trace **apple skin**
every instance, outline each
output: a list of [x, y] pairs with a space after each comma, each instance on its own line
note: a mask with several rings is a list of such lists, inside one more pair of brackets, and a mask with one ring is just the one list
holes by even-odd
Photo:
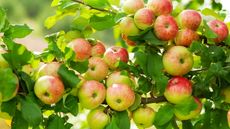
[[105, 108], [106, 107], [100, 106], [96, 108], [92, 110], [91, 110], [87, 116], [87, 121], [90, 128], [91, 129], [103, 129], [105, 128], [108, 123], [109, 125], [110, 120], [110, 116], [104, 112]]
[[104, 60], [107, 64], [109, 67], [109, 68], [113, 70], [117, 68], [116, 63], [119, 63], [117, 62], [121, 61], [125, 63], [127, 63], [129, 59], [128, 51], [124, 48], [115, 46], [111, 46], [113, 47], [108, 48], [105, 53], [104, 56]]
[[227, 114], [228, 124], [230, 128], [230, 109]]
[[182, 102], [187, 100], [190, 96], [191, 98], [192, 90], [192, 85], [190, 81], [186, 78], [177, 76], [178, 77], [174, 77], [170, 79], [165, 90], [164, 94], [165, 98], [171, 103], [176, 104], [184, 103]]
[[73, 48], [74, 53], [75, 51], [76, 57], [76, 61], [81, 61], [79, 62], [84, 61], [87, 59], [91, 56], [91, 49], [92, 47], [88, 41], [84, 39], [80, 38], [79, 38], [77, 39], [76, 39], [70, 42], [68, 45], [72, 50]]
[[217, 37], [218, 38], [213, 39], [215, 43], [219, 43], [223, 41], [227, 38], [229, 31], [228, 33], [228, 28], [226, 24], [224, 22], [217, 20], [211, 20], [213, 21], [209, 21], [208, 24], [208, 25], [212, 31], [216, 33]]
[[151, 9], [145, 8], [143, 8], [139, 10], [135, 13], [134, 17], [134, 21], [136, 25], [139, 29], [144, 30], [150, 27], [154, 24], [155, 17], [153, 11]]
[[64, 85], [61, 80], [57, 77], [51, 76], [46, 76], [39, 77], [35, 84], [34, 89], [35, 94], [43, 103], [48, 104], [53, 104], [58, 102], [62, 97], [64, 93], [65, 89], [64, 90]]
[[59, 77], [58, 72], [59, 69], [61, 64], [58, 62], [52, 62], [50, 63], [44, 64], [39, 68], [38, 73], [38, 77], [44, 76], [47, 75], [52, 76]]
[[228, 88], [224, 88], [222, 91], [222, 95], [224, 96], [224, 100], [225, 102], [230, 104], [230, 87], [226, 87]]
[[125, 13], [129, 14], [133, 14], [138, 10], [142, 8], [144, 8], [144, 4], [143, 0], [126, 0], [123, 5], [122, 8]]
[[156, 112], [155, 114], [155, 111], [151, 108], [146, 106], [144, 107], [140, 107], [136, 110], [133, 113], [133, 118], [134, 122], [138, 127], [147, 128], [151, 127], [153, 124]]
[[161, 40], [166, 41], [174, 39], [176, 37], [178, 30], [178, 26], [175, 20], [172, 16], [168, 15], [160, 15], [162, 16], [158, 16], [155, 22], [154, 26], [154, 30], [157, 37]]
[[186, 47], [182, 46], [174, 46], [170, 48], [169, 48], [163, 56], [163, 64], [166, 72], [173, 76], [181, 76], [188, 73], [192, 68], [193, 66], [193, 56], [192, 54]]
[[119, 24], [119, 26], [121, 33], [122, 33], [128, 36], [134, 36], [138, 35], [140, 31], [135, 24], [134, 19], [130, 17], [127, 16], [127, 17], [122, 18]]
[[109, 71], [109, 67], [108, 66], [102, 58], [98, 57], [91, 57], [89, 60], [88, 69], [85, 74], [84, 77], [87, 80], [95, 80], [100, 81], [104, 79], [105, 79], [105, 78], [107, 75]]
[[195, 110], [191, 111], [190, 112], [189, 114], [185, 115], [181, 113], [182, 112], [178, 110], [174, 110], [174, 113], [177, 118], [182, 121], [183, 120], [187, 120], [197, 117], [200, 113], [202, 109], [202, 104], [200, 100], [198, 99], [200, 98], [194, 97], [194, 99], [197, 105], [197, 108]]
[[0, 48], [0, 68], [8, 68], [9, 66], [8, 62], [6, 61], [2, 55], [2, 54], [6, 53], [6, 51]]
[[79, 101], [83, 107], [89, 109], [93, 109], [97, 107], [105, 100], [106, 92], [105, 86], [101, 83], [97, 81], [93, 80], [88, 80], [90, 81], [85, 81], [82, 86], [80, 86], [78, 94]]
[[175, 39], [175, 44], [177, 45], [186, 46], [186, 47], [190, 46], [190, 43], [191, 45], [193, 41], [195, 41], [199, 39], [199, 35], [194, 31], [190, 29], [184, 28], [186, 29], [183, 29], [179, 31], [178, 31], [177, 35]]
[[109, 106], [114, 110], [119, 111], [123, 111], [129, 108], [135, 101], [135, 94], [133, 90], [132, 90], [130, 86], [123, 84], [113, 84], [113, 85], [107, 88], [106, 97], [106, 101]]
[[101, 41], [97, 41], [95, 45], [92, 46], [91, 52], [91, 56], [96, 57], [102, 57], [104, 54], [106, 50], [104, 45]]
[[197, 11], [188, 9], [187, 10], [183, 10], [179, 15], [178, 18], [178, 22], [181, 28], [186, 28], [196, 31], [200, 25], [202, 20], [202, 17], [201, 16]]
[[165, 15], [167, 15], [171, 13], [173, 9], [173, 6], [171, 0], [148, 0], [147, 7], [151, 9], [154, 13], [156, 16]]
[[124, 41], [125, 41], [127, 45], [132, 46], [136, 46], [136, 43], [128, 38], [128, 36], [124, 34], [121, 35], [121, 36]]

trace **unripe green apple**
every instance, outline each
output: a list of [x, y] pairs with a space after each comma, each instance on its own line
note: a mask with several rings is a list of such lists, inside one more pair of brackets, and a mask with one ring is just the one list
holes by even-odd
[[146, 107], [141, 107], [134, 111], [133, 114], [133, 118], [134, 122], [138, 127], [147, 128], [151, 127], [153, 124], [156, 112], [155, 114], [155, 112], [152, 108], [145, 106]]
[[171, 75], [176, 76], [181, 76], [188, 73], [192, 68], [193, 64], [193, 56], [191, 52], [185, 47], [181, 46], [173, 46], [166, 51], [163, 56], [163, 64], [166, 71], [168, 73]]
[[170, 79], [164, 93], [165, 98], [171, 103], [176, 104], [184, 103], [182, 102], [185, 101], [191, 97], [192, 93], [192, 86], [191, 82], [186, 78], [182, 77], [177, 76], [179, 77], [174, 77]]
[[186, 114], [184, 114], [179, 110], [175, 109], [174, 112], [175, 116], [180, 120], [187, 120], [197, 117], [200, 113], [202, 108], [202, 104], [200, 100], [198, 98], [194, 97], [194, 101], [196, 102], [197, 106], [197, 108], [196, 109], [189, 112], [189, 114], [184, 115]]
[[122, 33], [128, 36], [134, 36], [138, 35], [140, 31], [135, 24], [134, 19], [130, 17], [127, 16], [127, 17], [122, 18], [122, 19], [119, 24], [121, 33]]
[[147, 7], [151, 9], [154, 13], [156, 16], [165, 15], [167, 15], [171, 13], [173, 9], [173, 6], [171, 0], [148, 0]]
[[103, 129], [105, 128], [108, 123], [109, 125], [110, 119], [110, 118], [109, 114], [107, 114], [103, 111], [106, 109], [102, 106], [100, 106], [90, 111], [87, 117], [87, 121], [90, 128], [91, 129]]
[[150, 27], [154, 24], [155, 17], [153, 11], [151, 9], [145, 8], [143, 8], [139, 10], [135, 13], [134, 17], [134, 21], [136, 25], [139, 29], [144, 30]]
[[107, 88], [106, 97], [106, 101], [109, 106], [113, 109], [117, 111], [123, 111], [127, 109], [134, 103], [135, 99], [135, 94], [133, 90], [132, 90], [130, 86], [123, 84], [113, 84], [113, 85]]
[[57, 77], [51, 76], [43, 76], [39, 78], [38, 79], [35, 84], [34, 89], [35, 94], [43, 103], [48, 104], [53, 104], [58, 102], [62, 97], [64, 93], [64, 85], [61, 80]]
[[144, 7], [144, 1], [142, 0], [126, 0], [123, 5], [122, 8], [125, 13], [129, 14], [133, 14], [138, 10]]
[[2, 54], [6, 53], [6, 51], [0, 48], [0, 68], [5, 68], [9, 67], [9, 65], [7, 61], [6, 61], [2, 55]]
[[230, 87], [226, 87], [228, 88], [224, 88], [222, 91], [222, 95], [224, 96], [224, 100], [226, 103], [230, 103]]
[[82, 86], [80, 86], [78, 94], [79, 101], [81, 105], [85, 108], [89, 109], [93, 109], [97, 107], [105, 100], [106, 92], [105, 86], [101, 83], [97, 81], [93, 80], [89, 80], [91, 81], [85, 81]]
[[44, 64], [39, 68], [38, 73], [38, 77], [44, 76], [47, 75], [52, 76], [59, 77], [58, 72], [59, 69], [61, 64], [58, 62], [52, 62], [50, 63]]
[[183, 29], [179, 31], [178, 32], [175, 39], [175, 44], [179, 46], [179, 45], [189, 47], [187, 46], [191, 46], [189, 45], [193, 43], [192, 42], [197, 40], [199, 39], [199, 35], [194, 31], [190, 29], [184, 28], [186, 29]]

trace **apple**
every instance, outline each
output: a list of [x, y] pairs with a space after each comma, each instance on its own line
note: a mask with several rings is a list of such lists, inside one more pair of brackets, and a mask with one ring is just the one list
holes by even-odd
[[123, 4], [122, 8], [125, 13], [129, 14], [133, 14], [138, 10], [144, 7], [144, 1], [142, 0], [126, 0]]
[[8, 63], [2, 55], [2, 54], [6, 53], [6, 51], [0, 48], [0, 68], [8, 68], [9, 66], [9, 64]]
[[186, 28], [196, 31], [200, 25], [202, 20], [202, 18], [200, 14], [196, 11], [195, 10], [187, 9], [188, 10], [184, 10], [179, 14], [178, 19], [179, 24], [181, 28]]
[[227, 114], [228, 124], [230, 128], [230, 109]]
[[129, 56], [127, 50], [124, 48], [115, 46], [111, 46], [113, 47], [108, 48], [105, 53], [104, 56], [104, 61], [106, 62], [110, 69], [116, 69], [117, 67], [117, 63], [120, 61], [127, 63], [129, 59]]
[[155, 18], [154, 14], [152, 10], [147, 8], [143, 8], [139, 10], [135, 13], [134, 17], [134, 21], [136, 25], [139, 29], [144, 30], [152, 26], [154, 22]]
[[60, 79], [58, 77], [45, 75], [39, 78], [38, 79], [35, 83], [34, 90], [35, 95], [44, 103], [47, 104], [53, 104], [58, 102], [62, 97], [64, 93], [65, 89], [64, 90], [64, 85]]
[[47, 75], [52, 76], [59, 77], [58, 72], [59, 69], [61, 64], [58, 62], [52, 62], [50, 63], [44, 64], [39, 68], [38, 73], [38, 77], [44, 76]]
[[192, 44], [192, 42], [197, 40], [199, 39], [199, 35], [194, 31], [190, 29], [184, 28], [186, 29], [183, 29], [179, 31], [178, 32], [175, 39], [175, 43], [176, 45], [187, 46], [187, 47], [191, 45], [189, 44]]
[[178, 27], [176, 22], [174, 18], [172, 16], [168, 15], [160, 15], [162, 16], [158, 16], [155, 22], [154, 26], [154, 30], [157, 37], [161, 40], [166, 41], [171, 40], [175, 38], [178, 31]]
[[166, 72], [173, 76], [181, 76], [188, 73], [192, 68], [193, 66], [193, 56], [192, 54], [186, 47], [182, 46], [173, 46], [166, 51], [163, 56], [163, 65], [164, 67]]
[[202, 104], [200, 100], [196, 97], [193, 97], [197, 105], [197, 108], [196, 109], [189, 112], [189, 114], [185, 114], [187, 115], [183, 114], [180, 110], [175, 109], [174, 112], [175, 116], [180, 120], [182, 121], [183, 120], [187, 120], [197, 117], [200, 113], [202, 108]]
[[75, 51], [76, 57], [76, 61], [84, 61], [90, 57], [91, 55], [91, 47], [90, 43], [86, 40], [81, 38], [77, 38], [79, 39], [76, 39], [70, 42], [68, 45], [72, 50], [73, 48], [74, 53]]
[[208, 25], [213, 32], [217, 35], [217, 38], [213, 39], [215, 43], [219, 43], [225, 40], [227, 37], [229, 33], [229, 31], [227, 25], [223, 22], [219, 20], [211, 20], [213, 21], [209, 21], [208, 24]]
[[135, 84], [136, 86], [135, 82], [134, 78], [133, 78], [130, 76], [126, 74], [126, 71], [122, 71], [124, 72], [124, 74], [120, 71], [115, 71], [109, 75], [106, 81], [106, 86], [109, 87], [113, 85], [114, 84], [125, 84], [131, 87], [131, 88], [135, 88]]
[[176, 104], [184, 103], [182, 102], [187, 100], [185, 99], [189, 99], [190, 96], [191, 98], [192, 90], [192, 85], [190, 81], [186, 78], [177, 76], [178, 77], [174, 77], [170, 79], [165, 90], [164, 94], [165, 98], [171, 103]]
[[93, 80], [88, 80], [90, 81], [85, 81], [82, 86], [80, 86], [78, 94], [79, 101], [81, 105], [85, 108], [89, 109], [93, 109], [97, 107], [105, 100], [106, 92], [105, 86], [101, 83], [97, 81]]
[[147, 7], [151, 9], [154, 13], [156, 16], [165, 15], [167, 15], [171, 13], [173, 8], [173, 6], [171, 0], [148, 0]]
[[88, 69], [85, 74], [84, 77], [85, 79], [90, 80], [95, 80], [100, 81], [104, 79], [105, 79], [105, 78], [107, 75], [109, 71], [109, 67], [108, 66], [102, 58], [98, 57], [91, 57], [89, 60]]
[[123, 84], [113, 84], [113, 85], [107, 88], [106, 95], [106, 101], [109, 106], [114, 110], [119, 111], [123, 111], [129, 108], [135, 101], [135, 94], [133, 90], [132, 90], [130, 86]]
[[128, 36], [124, 34], [121, 34], [122, 39], [126, 42], [127, 45], [132, 46], [136, 46], [136, 43], [128, 38]]
[[134, 19], [128, 16], [123, 18], [122, 18], [119, 24], [120, 32], [128, 36], [134, 36], [138, 35], [140, 31], [135, 24]]
[[137, 107], [138, 109], [141, 104], [141, 95], [136, 93], [135, 96], [135, 102], [133, 103], [134, 104], [129, 107], [129, 111], [133, 111], [137, 109]]
[[110, 118], [109, 114], [107, 114], [104, 112], [105, 108], [106, 107], [100, 106], [96, 108], [92, 110], [91, 110], [87, 116], [87, 121], [90, 128], [91, 129], [103, 129], [105, 128], [108, 123], [109, 125], [110, 119]]
[[230, 104], [230, 87], [229, 87], [222, 89], [222, 94], [224, 98], [224, 100], [225, 102]]
[[146, 106], [144, 107], [140, 107], [136, 110], [133, 113], [133, 119], [135, 124], [139, 127], [144, 128], [148, 128], [152, 126], [154, 121], [155, 115], [156, 114], [154, 110], [151, 108]]
[[96, 44], [93, 45], [91, 49], [91, 56], [96, 57], [94, 56], [98, 57], [102, 57], [104, 54], [106, 49], [105, 48], [104, 44], [100, 41], [96, 41]]

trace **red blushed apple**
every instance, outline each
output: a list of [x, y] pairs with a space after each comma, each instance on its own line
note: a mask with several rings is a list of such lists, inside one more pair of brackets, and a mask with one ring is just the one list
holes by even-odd
[[163, 15], [167, 15], [171, 13], [173, 8], [173, 6], [171, 2], [171, 0], [148, 0], [147, 7], [151, 9], [154, 13], [156, 16]]
[[79, 38], [74, 40], [67, 45], [71, 48], [72, 48], [76, 55], [76, 61], [84, 61], [90, 57], [91, 55], [91, 47], [90, 43], [86, 40], [81, 38]]
[[190, 44], [194, 41], [198, 40], [199, 39], [199, 35], [194, 31], [190, 29], [185, 28], [185, 29], [180, 30], [177, 34], [176, 38], [175, 39], [175, 44], [177, 45], [186, 46], [186, 47], [190, 46]]
[[165, 98], [171, 103], [176, 104], [184, 103], [182, 102], [187, 100], [190, 96], [191, 98], [192, 90], [192, 86], [191, 82], [186, 78], [182, 77], [177, 76], [179, 77], [174, 77], [170, 79], [164, 93]]
[[126, 0], [123, 5], [122, 8], [125, 13], [129, 14], [133, 14], [138, 10], [144, 7], [144, 3], [143, 0]]
[[122, 19], [119, 24], [121, 33], [122, 33], [128, 36], [134, 36], [138, 35], [140, 31], [137, 27], [134, 22], [134, 19], [130, 17], [127, 16], [127, 17], [122, 18]]
[[80, 104], [85, 108], [89, 109], [93, 109], [99, 106], [104, 100], [106, 95], [106, 91], [105, 86], [101, 83], [97, 81], [93, 80], [88, 81], [84, 82], [82, 86], [80, 86], [78, 94]]
[[230, 128], [230, 109], [227, 114], [228, 124]]
[[8, 63], [2, 55], [2, 54], [6, 53], [6, 51], [0, 48], [0, 68], [5, 68], [9, 67], [9, 64]]
[[124, 48], [115, 46], [111, 46], [113, 47], [108, 48], [105, 53], [104, 56], [104, 61], [106, 62], [110, 69], [115, 69], [118, 67], [116, 66], [119, 61], [121, 61], [127, 63], [129, 59], [129, 56], [127, 50]]
[[154, 26], [154, 30], [157, 37], [162, 40], [166, 41], [171, 40], [175, 38], [178, 31], [178, 27], [176, 22], [174, 18], [172, 16], [168, 15], [160, 15], [162, 16], [158, 16], [155, 22]]
[[186, 114], [186, 115], [181, 112], [180, 110], [176, 110], [175, 108], [174, 112], [175, 116], [180, 120], [187, 120], [197, 117], [200, 113], [202, 109], [202, 104], [200, 100], [198, 99], [200, 98], [194, 97], [194, 101], [196, 102], [197, 106], [197, 108], [196, 109], [189, 112], [189, 114]]
[[107, 75], [109, 71], [108, 65], [105, 62], [102, 58], [98, 57], [91, 57], [89, 60], [88, 69], [85, 74], [85, 76], [84, 74], [85, 79], [90, 80], [95, 80], [100, 81], [104, 79], [105, 79], [105, 78]]
[[223, 22], [218, 20], [213, 20], [209, 22], [208, 23], [208, 24], [211, 30], [216, 33], [217, 37], [218, 38], [213, 39], [215, 43], [219, 43], [223, 41], [227, 38], [229, 32], [228, 31], [227, 25]]
[[95, 45], [92, 46], [91, 52], [91, 56], [96, 57], [94, 56], [98, 57], [102, 57], [104, 54], [105, 50], [106, 50], [104, 45], [101, 41], [97, 41]]
[[154, 121], [155, 115], [156, 114], [154, 110], [152, 108], [145, 106], [146, 107], [141, 107], [134, 111], [133, 114], [133, 119], [135, 124], [139, 127], [144, 128], [148, 128], [152, 126]]
[[128, 36], [124, 34], [121, 35], [121, 36], [124, 41], [125, 41], [127, 45], [132, 46], [136, 46], [136, 43], [128, 38]]
[[139, 10], [135, 13], [134, 17], [134, 21], [136, 25], [139, 29], [144, 30], [152, 26], [154, 22], [155, 18], [154, 14], [152, 10], [147, 8], [144, 8]]
[[48, 104], [53, 104], [58, 102], [62, 97], [64, 93], [64, 85], [61, 80], [57, 77], [51, 76], [43, 76], [39, 78], [38, 79], [35, 84], [34, 89], [35, 94], [43, 103]]
[[196, 11], [195, 10], [191, 10], [187, 9], [189, 10], [184, 10], [179, 14], [178, 19], [179, 24], [181, 27], [182, 28], [186, 28], [196, 31], [200, 25], [201, 24], [202, 18], [200, 14]]
[[221, 93], [224, 98], [224, 100], [225, 102], [230, 104], [230, 87], [226, 87], [228, 88], [224, 88], [222, 91], [222, 93]]
[[106, 97], [106, 101], [109, 106], [113, 109], [117, 111], [123, 111], [127, 109], [134, 103], [135, 99], [135, 94], [133, 90], [132, 90], [130, 86], [123, 84], [113, 84], [113, 85], [107, 88]]
[[44, 64], [39, 68], [38, 73], [38, 77], [45, 76], [43, 75], [48, 75], [52, 76], [59, 77], [58, 72], [58, 70], [61, 64], [58, 62], [53, 62], [45, 64]]
[[181, 76], [188, 73], [192, 68], [193, 66], [193, 58], [192, 54], [186, 47], [182, 46], [174, 46], [170, 48], [166, 51], [163, 56], [163, 65], [166, 72], [173, 76]]

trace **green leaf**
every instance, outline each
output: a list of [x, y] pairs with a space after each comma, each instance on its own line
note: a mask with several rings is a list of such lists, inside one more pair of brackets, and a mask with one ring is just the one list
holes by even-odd
[[22, 113], [18, 110], [16, 110], [15, 116], [14, 116], [11, 124], [12, 128], [13, 129], [28, 129], [29, 126], [27, 121], [22, 117]]
[[65, 99], [64, 104], [65, 107], [72, 115], [76, 116], [78, 113], [78, 101], [77, 97], [70, 95], [68, 95]]
[[72, 24], [71, 25], [72, 28], [75, 29], [82, 31], [89, 25], [89, 21], [91, 21], [89, 19], [81, 16], [77, 17], [76, 19], [74, 19]]
[[5, 25], [6, 18], [6, 14], [4, 9], [0, 7], [0, 33], [2, 31]]
[[62, 118], [56, 115], [51, 115], [49, 118], [48, 122], [47, 129], [65, 129], [65, 120]]
[[42, 114], [41, 109], [30, 99], [32, 98], [27, 97], [26, 98], [22, 98], [20, 99], [21, 103], [21, 107], [22, 117], [27, 121], [29, 125], [35, 127], [39, 125], [41, 123], [42, 119]]
[[140, 66], [143, 70], [144, 73], [147, 73], [147, 67], [146, 69], [147, 61], [147, 54], [139, 51], [135, 52], [135, 56], [134, 54], [135, 60], [135, 64], [141, 65]]
[[183, 129], [193, 129], [193, 126], [190, 120], [185, 120], [187, 121], [182, 121], [182, 125]]
[[[12, 100], [5, 102], [4, 101], [1, 105], [1, 112], [6, 113], [10, 116], [13, 117], [15, 114], [16, 110], [16, 106], [17, 102], [16, 99], [12, 99]], [[0, 116], [0, 118], [3, 117], [4, 119], [4, 116]]]
[[217, 34], [216, 36], [215, 32], [212, 31], [205, 20], [203, 20], [204, 26], [205, 32], [204, 30], [204, 35], [208, 38], [212, 39], [217, 37]]
[[51, 4], [51, 7], [54, 7], [59, 5], [60, 0], [53, 0]]
[[173, 110], [173, 106], [168, 104], [166, 105], [161, 107], [156, 114], [154, 121], [155, 124], [159, 126], [162, 126], [168, 123], [169, 122], [170, 122], [174, 115]]
[[5, 36], [9, 38], [15, 39], [16, 38], [23, 38], [28, 35], [32, 32], [32, 28], [31, 30], [27, 25], [23, 24], [25, 25], [14, 25], [10, 26], [9, 30], [8, 30], [4, 33], [4, 37]]
[[114, 15], [107, 15], [103, 16], [93, 15], [90, 19], [90, 25], [95, 29], [99, 31], [111, 28], [112, 27], [116, 24], [114, 19]]
[[218, 14], [212, 9], [208, 8], [206, 8], [202, 10], [201, 13], [206, 16], [212, 16], [217, 19], [222, 21], [225, 19]]
[[95, 8], [101, 8], [101, 9], [106, 7], [108, 4], [107, 0], [84, 0], [82, 1], [89, 5]]
[[111, 122], [107, 125], [105, 129], [122, 129], [120, 128], [119, 128], [116, 122], [116, 119], [113, 115]]
[[162, 70], [163, 72], [163, 67], [162, 58], [161, 56], [155, 53], [150, 53], [152, 54], [148, 54], [147, 59], [147, 72], [150, 77], [153, 78], [161, 76], [163, 74]]
[[184, 115], [188, 115], [191, 111], [195, 110], [198, 106], [198, 105], [195, 101], [193, 97], [191, 97], [184, 102], [180, 104], [178, 104], [174, 106], [174, 110], [177, 110]]
[[79, 62], [72, 62], [74, 61], [70, 62], [70, 67], [79, 72], [80, 73], [85, 73], [88, 69], [88, 63], [90, 63], [86, 60], [87, 61]]
[[123, 111], [121, 112], [117, 112], [114, 116], [116, 120], [117, 126], [121, 129], [130, 129], [130, 120], [128, 114], [128, 112], [127, 111]]
[[155, 35], [156, 34], [152, 32], [154, 31], [150, 31], [144, 35], [143, 39], [149, 43], [149, 44], [157, 46], [160, 45], [164, 45], [165, 43], [157, 38]]

